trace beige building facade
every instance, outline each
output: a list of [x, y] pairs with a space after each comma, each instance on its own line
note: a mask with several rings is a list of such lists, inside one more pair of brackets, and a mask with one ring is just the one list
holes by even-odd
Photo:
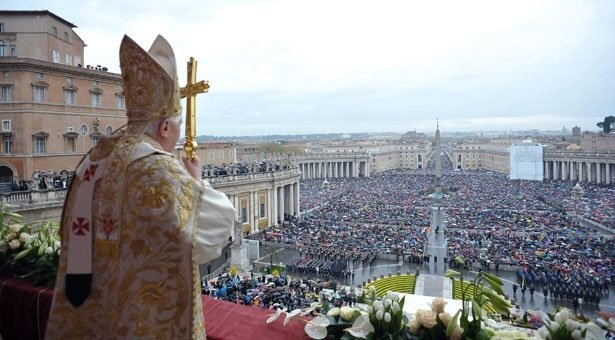
[[[198, 149], [196, 150], [196, 154], [200, 159], [203, 165], [212, 165], [216, 166], [232, 164], [237, 162], [236, 148], [234, 143], [216, 142], [209, 143], [198, 143]], [[174, 155], [179, 158], [183, 153], [183, 148], [179, 145]]]
[[[82, 62], [84, 43], [71, 29], [75, 26], [47, 11], [0, 11], [0, 22], [3, 30], [0, 37], [9, 48], [11, 56], [0, 57], [0, 138], [2, 143], [0, 147], [0, 176], [2, 182], [19, 181], [30, 181], [36, 171], [57, 172], [64, 170], [72, 171], [85, 153], [105, 134], [109, 134], [126, 123], [125, 109], [122, 84], [120, 75], [99, 70], [79, 67], [77, 62]], [[56, 59], [56, 50], [62, 57]]]

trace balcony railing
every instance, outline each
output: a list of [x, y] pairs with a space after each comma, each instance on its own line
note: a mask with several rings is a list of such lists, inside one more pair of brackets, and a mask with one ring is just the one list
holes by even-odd
[[32, 190], [28, 191], [14, 191], [0, 194], [0, 204], [9, 204], [13, 206], [17, 206], [29, 204], [60, 202], [65, 201], [67, 190], [65, 187], [60, 189], [39, 190], [35, 191]]

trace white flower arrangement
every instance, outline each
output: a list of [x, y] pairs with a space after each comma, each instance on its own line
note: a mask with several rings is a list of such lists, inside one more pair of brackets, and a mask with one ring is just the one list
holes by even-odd
[[546, 314], [544, 318], [544, 325], [538, 331], [538, 335], [542, 339], [558, 340], [565, 339], [604, 339], [606, 332], [597, 324], [591, 321], [587, 322], [580, 322], [572, 318], [570, 311], [566, 308], [562, 308], [554, 314]]
[[398, 294], [389, 292], [385, 298], [380, 299], [375, 297], [375, 292], [371, 291], [372, 296], [365, 305], [352, 307], [348, 306], [336, 307], [329, 307], [327, 302], [322, 304], [314, 303], [304, 311], [297, 309], [287, 313], [286, 309], [279, 309], [266, 320], [268, 324], [273, 322], [286, 313], [284, 325], [294, 318], [311, 314], [317, 315], [312, 319], [307, 321], [304, 330], [311, 339], [323, 339], [328, 337], [348, 339], [373, 339], [386, 338], [397, 339], [408, 332], [406, 325], [408, 320], [403, 314], [404, 297], [400, 299]]
[[0, 274], [25, 278], [32, 280], [36, 284], [44, 284], [51, 286], [56, 275], [59, 258], [60, 246], [58, 231], [59, 227], [57, 222], [48, 222], [25, 224], [21, 224], [21, 216], [11, 211], [9, 205], [1, 205], [0, 210]]

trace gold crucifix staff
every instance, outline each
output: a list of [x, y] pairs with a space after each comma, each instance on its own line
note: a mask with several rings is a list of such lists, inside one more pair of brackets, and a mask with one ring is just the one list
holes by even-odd
[[185, 137], [184, 150], [188, 158], [192, 160], [194, 158], [195, 152], [198, 147], [198, 143], [196, 141], [196, 95], [200, 93], [207, 93], [209, 88], [208, 81], [203, 80], [197, 83], [196, 82], [196, 76], [197, 62], [192, 56], [187, 63], [187, 82], [186, 86], [181, 88], [180, 91], [181, 98], [186, 98], [186, 120]]

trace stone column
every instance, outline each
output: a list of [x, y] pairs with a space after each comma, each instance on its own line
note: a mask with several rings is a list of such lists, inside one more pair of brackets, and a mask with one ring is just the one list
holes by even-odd
[[294, 200], [294, 188], [292, 184], [290, 185], [288, 185], [288, 205], [289, 215], [294, 216], [295, 214], [295, 212], [294, 207], [295, 209]]
[[285, 187], [281, 186], [279, 187], [278, 188], [279, 192], [278, 201], [279, 199], [278, 217], [280, 221], [283, 221], [284, 217], [285, 205], [285, 201], [284, 188]]
[[601, 164], [602, 163], [598, 162], [596, 164], [596, 183], [601, 183], [602, 181], [602, 177]]
[[273, 224], [272, 220], [274, 215], [273, 208], [273, 189], [269, 188], [268, 190], [267, 199], [267, 217], [269, 226], [272, 226]]
[[606, 174], [605, 183], [607, 184], [611, 184], [612, 180], [611, 182], [611, 164], [607, 162], [606, 165], [606, 170], [605, 168]]
[[235, 213], [235, 219], [241, 221], [241, 212], [240, 201], [238, 195], [233, 195], [233, 204], [236, 210]]
[[278, 199], [278, 188], [274, 186], [272, 190], [272, 205], [271, 210], [272, 208], [272, 213], [271, 217], [273, 221], [270, 222], [271, 225], [277, 226], [278, 224], [278, 210], [279, 206]]
[[250, 194], [250, 204], [251, 208], [250, 215], [250, 220], [252, 221], [251, 226], [251, 233], [257, 232], [258, 228], [259, 216], [260, 210], [258, 206], [258, 196], [256, 191], [252, 191]]
[[295, 201], [295, 212], [297, 217], [300, 217], [300, 184], [299, 182], [295, 182], [293, 185], [295, 190], [294, 189], [295, 198], [294, 203]]

